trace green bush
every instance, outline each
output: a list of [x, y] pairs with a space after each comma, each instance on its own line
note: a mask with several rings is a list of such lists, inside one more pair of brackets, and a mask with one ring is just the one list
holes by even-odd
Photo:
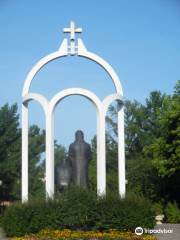
[[110, 195], [105, 198], [103, 198], [99, 201], [97, 203], [97, 213], [98, 217], [96, 220], [96, 226], [95, 224], [96, 229], [108, 230], [109, 229], [116, 229], [121, 231], [125, 231], [129, 230], [134, 231], [134, 229], [138, 226], [152, 228], [154, 225], [154, 217], [155, 215], [152, 209], [152, 205], [149, 201], [144, 199], [143, 197], [137, 196], [133, 194], [128, 196], [123, 200], [120, 200], [119, 197], [118, 197], [114, 195]]
[[118, 196], [111, 194], [103, 198], [97, 198], [94, 193], [86, 190], [75, 187], [68, 190], [64, 193], [53, 200], [43, 201], [45, 200], [31, 200], [27, 203], [23, 204], [19, 203], [13, 205], [7, 208], [2, 218], [2, 225], [8, 236], [22, 236], [31, 233], [36, 233], [43, 229], [62, 229], [67, 228], [75, 230], [101, 230], [114, 229], [122, 231], [127, 230], [133, 230], [138, 226], [152, 228], [154, 225], [154, 213], [151, 207], [151, 203], [143, 198], [134, 195], [128, 196], [123, 200], [120, 200]]
[[180, 210], [177, 205], [175, 201], [174, 203], [168, 203], [168, 204], [165, 210], [165, 215], [168, 223], [180, 223]]
[[156, 215], [159, 215], [164, 213], [163, 206], [161, 202], [158, 202], [153, 204], [153, 209]]

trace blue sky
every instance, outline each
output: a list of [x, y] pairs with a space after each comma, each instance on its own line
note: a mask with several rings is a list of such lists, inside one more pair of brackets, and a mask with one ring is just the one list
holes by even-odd
[[[176, 82], [180, 77], [180, 1], [176, 0], [115, 0], [107, 1], [61, 0], [0, 0], [0, 81], [1, 85], [0, 92], [0, 107], [7, 102], [12, 103], [17, 102], [19, 107], [19, 113], [21, 108], [21, 91], [26, 76], [35, 63], [41, 58], [58, 49], [64, 37], [62, 29], [69, 25], [70, 20], [74, 20], [78, 26], [84, 28], [81, 36], [88, 50], [99, 55], [111, 64], [119, 76], [124, 90], [124, 96], [128, 99], [135, 99], [143, 103], [151, 91], [158, 90], [167, 93], [171, 93]], [[40, 71], [32, 83], [31, 90], [42, 93], [49, 99], [57, 92], [68, 87], [84, 87], [96, 93], [101, 99], [114, 91], [112, 82], [102, 69], [94, 63], [75, 57], [68, 57], [63, 59], [52, 62]], [[68, 146], [73, 140], [73, 136], [76, 129], [83, 129], [88, 142], [96, 132], [96, 119], [94, 107], [85, 98], [74, 96], [64, 100], [56, 109], [55, 129], [55, 137], [62, 144]], [[45, 124], [43, 111], [37, 103], [30, 103], [30, 124], [37, 124], [42, 128]]]

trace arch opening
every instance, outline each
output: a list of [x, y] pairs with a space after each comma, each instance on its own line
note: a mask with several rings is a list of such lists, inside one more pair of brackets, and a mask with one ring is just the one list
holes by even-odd
[[49, 104], [49, 114], [47, 114], [46, 137], [46, 187], [47, 195], [49, 196], [53, 196], [54, 194], [54, 110], [58, 102], [64, 98], [70, 95], [81, 95], [86, 97], [92, 101], [96, 107], [97, 113], [97, 191], [98, 195], [106, 194], [105, 193], [106, 183], [105, 162], [105, 122], [104, 115], [103, 106], [100, 100], [91, 92], [85, 89], [75, 88], [70, 88], [72, 89], [67, 89], [56, 94]]
[[[94, 136], [97, 132], [97, 121], [96, 119], [97, 111], [94, 105], [90, 100], [85, 97], [81, 95], [72, 95], [65, 97], [58, 102], [54, 110], [54, 127], [55, 131], [54, 138], [58, 140], [54, 147], [54, 151], [55, 181], [55, 192], [59, 191], [58, 185], [60, 185], [57, 180], [57, 169], [60, 169], [61, 163], [63, 159], [61, 158], [66, 156], [66, 162], [66, 166], [67, 168], [69, 163], [67, 158], [70, 144], [74, 142], [75, 138], [75, 132], [78, 130], [82, 130], [84, 134], [84, 138], [85, 142], [91, 145], [91, 141]], [[91, 158], [89, 165], [88, 171], [89, 181], [89, 186], [96, 190], [97, 176], [93, 174], [96, 173], [96, 159]], [[62, 156], [62, 146], [66, 148], [66, 154]], [[69, 176], [66, 176], [65, 183], [69, 182]], [[64, 109], [69, 109], [67, 110]], [[94, 158], [94, 153], [93, 156]]]

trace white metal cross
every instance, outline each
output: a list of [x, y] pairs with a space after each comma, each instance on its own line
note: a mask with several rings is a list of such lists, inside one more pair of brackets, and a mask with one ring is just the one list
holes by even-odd
[[68, 28], [64, 28], [63, 31], [65, 33], [70, 33], [70, 40], [73, 41], [75, 40], [75, 33], [81, 33], [82, 32], [82, 28], [77, 28], [76, 29], [75, 24], [72, 20], [70, 23], [70, 27]]

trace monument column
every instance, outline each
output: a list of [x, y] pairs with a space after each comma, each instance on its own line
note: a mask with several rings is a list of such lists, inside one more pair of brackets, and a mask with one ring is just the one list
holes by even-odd
[[54, 194], [54, 112], [48, 111], [46, 113], [46, 173], [45, 177], [46, 181], [46, 198], [53, 198]]
[[[106, 194], [106, 154], [105, 135], [105, 114], [103, 110], [103, 109], [101, 111], [97, 113], [97, 192], [98, 196], [102, 196]], [[101, 107], [103, 108], [103, 106]]]
[[124, 134], [124, 108], [123, 104], [120, 108], [120, 110], [118, 112], [118, 172], [119, 190], [119, 194], [121, 198], [125, 198], [126, 185], [125, 182], [125, 151]]
[[27, 103], [23, 103], [22, 106], [22, 201], [24, 202], [28, 200], [28, 127], [29, 129], [28, 122], [28, 108]]

